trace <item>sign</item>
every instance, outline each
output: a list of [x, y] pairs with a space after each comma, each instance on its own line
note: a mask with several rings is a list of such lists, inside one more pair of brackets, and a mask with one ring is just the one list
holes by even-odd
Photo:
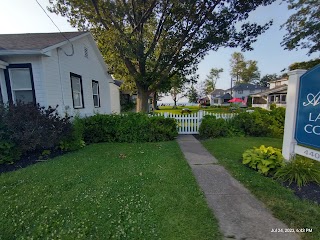
[[295, 138], [298, 144], [316, 148], [320, 148], [320, 65], [317, 66], [304, 74], [300, 78], [298, 96], [297, 110], [296, 121]]

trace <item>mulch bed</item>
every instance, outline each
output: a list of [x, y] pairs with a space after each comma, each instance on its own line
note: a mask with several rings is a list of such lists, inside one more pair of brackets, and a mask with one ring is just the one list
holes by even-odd
[[320, 204], [320, 185], [319, 185], [315, 183], [310, 183], [300, 188], [296, 185], [298, 184], [292, 183], [290, 186], [288, 182], [284, 183], [282, 183], [283, 186], [287, 188], [289, 188], [295, 192], [293, 193], [301, 199], [309, 200], [310, 201], [315, 203]]
[[14, 171], [24, 168], [37, 163], [47, 161], [57, 156], [62, 155], [65, 153], [61, 151], [54, 151], [48, 156], [44, 158], [40, 159], [39, 156], [41, 155], [37, 154], [33, 154], [26, 156], [22, 156], [20, 160], [17, 161], [12, 164], [0, 164], [0, 174], [2, 173]]

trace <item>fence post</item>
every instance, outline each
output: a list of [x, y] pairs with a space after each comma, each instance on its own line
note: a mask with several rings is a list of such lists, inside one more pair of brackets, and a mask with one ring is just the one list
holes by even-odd
[[166, 118], [168, 117], [168, 113], [166, 112], [162, 115]]

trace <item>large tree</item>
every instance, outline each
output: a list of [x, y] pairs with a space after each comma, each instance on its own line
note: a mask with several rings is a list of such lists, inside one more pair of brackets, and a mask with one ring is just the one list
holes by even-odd
[[312, 60], [309, 61], [301, 62], [296, 62], [292, 64], [288, 67], [290, 72], [291, 71], [297, 69], [303, 69], [308, 70], [319, 64], [320, 64], [320, 58]]
[[246, 61], [243, 54], [239, 52], [234, 52], [231, 57], [230, 62], [231, 72], [231, 76], [236, 79], [235, 80], [237, 84], [242, 82], [245, 83], [249, 83], [258, 79], [259, 79], [260, 75], [257, 64], [257, 61], [251, 60]]
[[[155, 91], [165, 82], [170, 81], [171, 77], [176, 74], [188, 75], [195, 72], [197, 65], [209, 50], [216, 50], [220, 47], [241, 47], [242, 51], [252, 49], [251, 44], [256, 41], [257, 37], [269, 28], [271, 21], [263, 25], [246, 22], [250, 12], [262, 5], [268, 5], [276, 0], [259, 0], [249, 1], [227, 0], [214, 1], [204, 0], [188, 0], [184, 1], [178, 0], [124, 0], [120, 1], [108, 0], [52, 0], [50, 10], [68, 18], [70, 23], [82, 30], [87, 29], [96, 30], [95, 37], [105, 38], [105, 43], [108, 47], [108, 53], [121, 62], [121, 66], [125, 66], [127, 73], [134, 82], [138, 91], [137, 111], [148, 111], [148, 97], [150, 93]], [[113, 68], [118, 68], [115, 63]]]
[[220, 73], [224, 72], [223, 71], [223, 68], [212, 68], [210, 71], [209, 75], [207, 75], [207, 77], [205, 81], [205, 92], [207, 95], [211, 93], [211, 92], [215, 90], [216, 83], [217, 81], [220, 77]]
[[260, 79], [259, 84], [261, 86], [265, 87], [269, 87], [270, 83], [270, 81], [273, 81], [280, 78], [276, 75], [278, 74], [267, 74], [265, 75]]
[[188, 99], [189, 103], [197, 103], [199, 97], [198, 96], [197, 90], [196, 89], [193, 84], [192, 84], [188, 90], [187, 91], [186, 96]]
[[320, 51], [320, 4], [319, 0], [282, 0], [288, 3], [288, 9], [295, 10], [295, 13], [290, 16], [286, 23], [281, 26], [283, 28], [284, 26], [287, 31], [286, 35], [285, 35], [281, 44], [286, 49], [291, 50], [300, 48], [304, 49], [308, 49], [308, 55]]

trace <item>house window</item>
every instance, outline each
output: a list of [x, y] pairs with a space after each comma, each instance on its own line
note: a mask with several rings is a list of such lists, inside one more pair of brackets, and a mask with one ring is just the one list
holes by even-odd
[[6, 73], [6, 80], [8, 85], [9, 85], [8, 89], [9, 97], [10, 102], [14, 102], [15, 103], [20, 101], [24, 103], [34, 103], [36, 102], [35, 97], [35, 93], [33, 80], [31, 64], [13, 64], [8, 66], [8, 69]]
[[218, 105], [219, 101], [218, 99], [214, 99], [213, 101], [216, 105], [217, 103]]
[[273, 94], [271, 97], [270, 95], [270, 102], [274, 102], [275, 100], [275, 98]]
[[73, 73], [70, 73], [71, 84], [73, 103], [73, 107], [76, 108], [84, 108], [83, 91], [82, 83], [82, 79], [81, 76]]
[[275, 85], [277, 88], [277, 86], [281, 86], [281, 81], [277, 81]]
[[99, 83], [98, 81], [94, 81], [93, 79], [92, 83], [93, 99], [94, 107], [100, 107], [100, 102], [99, 87]]
[[281, 95], [281, 102], [285, 103], [286, 101], [286, 95]]
[[243, 90], [238, 90], [238, 94], [243, 94]]

